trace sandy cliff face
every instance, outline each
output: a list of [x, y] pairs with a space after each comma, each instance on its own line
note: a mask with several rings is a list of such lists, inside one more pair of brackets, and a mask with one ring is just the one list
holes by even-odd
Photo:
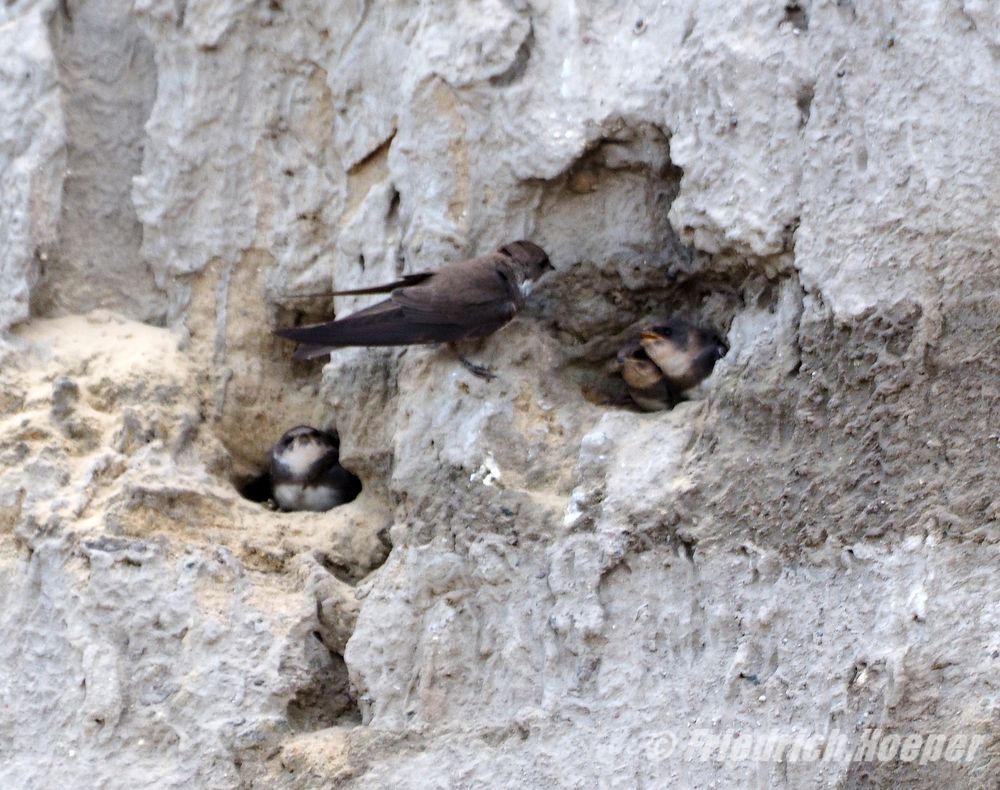
[[[0, 330], [0, 634], [0, 784], [189, 787], [657, 786], [882, 787], [989, 787], [1000, 771], [1000, 531], [995, 472], [1000, 456], [1000, 136], [1000, 14], [989, 2], [518, 2], [39, 2], [15, 0], [0, 10]], [[353, 310], [363, 298], [291, 300], [290, 295], [373, 284], [524, 237], [544, 245], [556, 267], [515, 322], [471, 351], [499, 374], [491, 383], [472, 377], [441, 349], [343, 350], [325, 364], [297, 364], [269, 327]], [[582, 391], [608, 386], [607, 364], [638, 321], [671, 312], [718, 326], [733, 349], [694, 400], [655, 415], [591, 403]], [[238, 495], [276, 437], [302, 421], [339, 430], [343, 460], [365, 483], [359, 500], [325, 514], [275, 513]], [[979, 744], [970, 760], [796, 761], [699, 760], [698, 736], [843, 733], [854, 746], [870, 727], [897, 734], [964, 733]]]

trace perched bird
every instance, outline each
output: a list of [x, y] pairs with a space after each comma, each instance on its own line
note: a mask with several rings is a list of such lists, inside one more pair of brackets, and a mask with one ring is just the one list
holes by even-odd
[[[309, 326], [278, 329], [275, 334], [302, 344], [293, 357], [297, 360], [308, 359], [325, 354], [336, 348], [351, 346], [386, 346], [451, 342], [488, 336], [510, 321], [523, 306], [534, 281], [553, 268], [545, 251], [531, 241], [514, 241], [489, 254], [448, 264], [436, 271], [410, 274], [395, 282], [373, 287], [333, 292], [333, 296], [389, 293], [389, 298], [338, 320]], [[463, 363], [473, 369], [478, 368], [463, 359]]]
[[339, 443], [335, 435], [304, 425], [295, 427], [286, 432], [270, 451], [270, 477], [273, 497], [279, 508], [286, 511], [323, 511], [355, 499], [361, 490], [361, 481], [339, 464]]
[[716, 362], [728, 353], [728, 345], [713, 331], [698, 327], [680, 319], [670, 319], [640, 331], [640, 338], [626, 345], [618, 354], [622, 375], [632, 399], [640, 408], [649, 411], [670, 408], [683, 399], [683, 393], [695, 386], [710, 375]]

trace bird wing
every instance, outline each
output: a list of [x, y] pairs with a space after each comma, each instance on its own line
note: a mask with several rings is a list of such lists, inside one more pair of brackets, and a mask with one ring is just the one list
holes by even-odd
[[424, 284], [394, 291], [390, 297], [391, 301], [400, 306], [407, 319], [416, 323], [446, 324], [471, 328], [508, 322], [524, 303], [519, 291], [504, 268], [494, 265], [491, 255], [463, 262], [463, 265], [444, 268]]
[[398, 288], [410, 287], [421, 283], [433, 276], [436, 272], [421, 272], [405, 275], [399, 280], [389, 283], [357, 289], [341, 290], [334, 291], [329, 294], [332, 296], [361, 295], [383, 293], [389, 293]]
[[338, 490], [340, 497], [340, 504], [354, 500], [362, 490], [362, 484], [358, 477], [337, 463], [324, 470], [324, 473], [312, 482], [328, 485]]
[[302, 481], [304, 485], [309, 485], [321, 482], [324, 476], [328, 475], [331, 469], [339, 466], [339, 449], [331, 448], [319, 459], [313, 463], [309, 473]]
[[311, 326], [275, 330], [275, 334], [305, 345], [296, 351], [295, 358], [301, 360], [320, 356], [333, 348], [349, 346], [390, 346], [453, 341], [494, 331], [502, 322], [490, 327], [480, 322], [459, 322], [442, 320], [442, 316], [411, 314], [392, 300], [388, 300], [340, 320]]
[[503, 267], [494, 265], [491, 255], [446, 266], [417, 285], [398, 288], [392, 292], [390, 298], [338, 320], [304, 327], [277, 329], [274, 334], [304, 344], [295, 354], [296, 359], [307, 359], [321, 355], [332, 348], [348, 346], [390, 346], [453, 341], [488, 335], [509, 321], [523, 304], [520, 294]]
[[[321, 349], [342, 346], [380, 344], [368, 342], [368, 338], [378, 334], [380, 330], [392, 326], [400, 311], [390, 298], [338, 320], [297, 327], [281, 328], [274, 330], [274, 334], [315, 348], [299, 350], [313, 352], [296, 357], [307, 359], [322, 353]], [[380, 345], [390, 345], [394, 343], [383, 343]]]

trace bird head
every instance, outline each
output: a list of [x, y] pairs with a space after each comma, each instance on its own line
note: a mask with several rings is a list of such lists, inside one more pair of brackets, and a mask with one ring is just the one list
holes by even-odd
[[680, 390], [691, 388], [710, 375], [716, 362], [728, 353], [728, 347], [718, 334], [712, 330], [696, 326], [680, 319], [671, 319], [649, 327], [641, 331], [641, 345], [649, 357], [662, 371], [673, 386]]
[[310, 426], [301, 425], [288, 430], [272, 448], [272, 463], [279, 464], [295, 475], [302, 474], [317, 461], [332, 452], [336, 453], [339, 448], [339, 442], [336, 436]]
[[518, 240], [499, 247], [498, 252], [510, 258], [523, 273], [523, 280], [533, 281], [554, 268], [544, 250], [533, 242], [525, 240]]
[[642, 390], [656, 387], [664, 378], [664, 374], [649, 357], [639, 340], [633, 340], [621, 349], [617, 355], [617, 360], [621, 367], [622, 378], [629, 387]]

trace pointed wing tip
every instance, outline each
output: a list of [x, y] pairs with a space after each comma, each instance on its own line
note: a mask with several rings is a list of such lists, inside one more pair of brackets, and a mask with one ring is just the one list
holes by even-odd
[[278, 328], [272, 329], [272, 334], [275, 336], [290, 340], [295, 340], [294, 334], [298, 332], [298, 328], [289, 327]]
[[300, 344], [293, 354], [292, 359], [296, 361], [308, 361], [328, 353], [333, 349], [328, 346], [309, 344], [309, 327], [286, 327], [271, 330], [273, 335]]

